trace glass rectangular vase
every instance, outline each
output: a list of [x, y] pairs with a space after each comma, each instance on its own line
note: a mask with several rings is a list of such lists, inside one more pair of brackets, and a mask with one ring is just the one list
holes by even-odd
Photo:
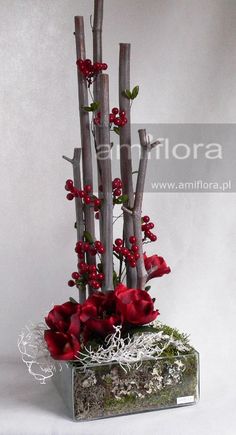
[[132, 366], [122, 366], [117, 363], [91, 365], [84, 368], [77, 363], [58, 362], [56, 372], [53, 377], [56, 387], [63, 398], [73, 420], [78, 421], [83, 421], [116, 416], [150, 411], [195, 404], [199, 398], [199, 355], [197, 351], [192, 351], [191, 353], [177, 356], [159, 357], [155, 359], [145, 360]]

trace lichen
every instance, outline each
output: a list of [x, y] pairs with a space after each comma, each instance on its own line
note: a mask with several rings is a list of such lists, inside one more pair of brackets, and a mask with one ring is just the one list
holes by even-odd
[[74, 409], [75, 419], [79, 420], [94, 419], [98, 418], [163, 408], [177, 406], [177, 397], [192, 396], [197, 400], [198, 390], [198, 354], [194, 351], [187, 355], [162, 357], [152, 360], [143, 361], [140, 367], [126, 371], [118, 364], [114, 363], [94, 366], [87, 370], [74, 366]]

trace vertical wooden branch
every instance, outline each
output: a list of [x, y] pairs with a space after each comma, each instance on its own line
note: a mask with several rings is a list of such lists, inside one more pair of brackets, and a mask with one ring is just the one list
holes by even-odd
[[[95, 63], [97, 62], [102, 63], [102, 35], [103, 13], [103, 6], [104, 0], [94, 0], [94, 16], [92, 32], [93, 32], [93, 62]], [[98, 76], [93, 84], [93, 93], [94, 101], [100, 102], [100, 81]], [[99, 130], [98, 126], [94, 125], [94, 134], [95, 148], [97, 153], [97, 145], [99, 142]], [[101, 185], [101, 171], [100, 162], [97, 158], [97, 173], [98, 187]], [[102, 221], [100, 216], [99, 226], [100, 232], [100, 239], [102, 239]], [[102, 193], [98, 188], [98, 197], [102, 200]]]
[[[80, 168], [81, 152], [81, 148], [75, 148], [74, 151], [74, 155], [72, 159], [69, 158], [65, 156], [63, 156], [64, 159], [71, 163], [73, 168], [73, 172], [74, 186], [79, 190], [81, 190], [81, 172]], [[79, 241], [83, 240], [84, 229], [83, 206], [81, 199], [82, 198], [76, 197], [75, 198], [76, 223], [77, 241]], [[79, 303], [83, 303], [86, 297], [86, 291], [80, 288], [79, 291]]]
[[[121, 178], [123, 185], [123, 194], [128, 195], [128, 201], [124, 205], [129, 208], [133, 208], [134, 204], [134, 195], [132, 175], [131, 143], [130, 101], [124, 96], [122, 94], [125, 89], [130, 89], [130, 44], [120, 43], [119, 66], [119, 101], [120, 109], [125, 111], [127, 119], [128, 120], [126, 125], [120, 129], [120, 164]], [[128, 213], [124, 213], [123, 222], [124, 220], [124, 235], [125, 245], [130, 249], [130, 244], [129, 240], [130, 236], [134, 235], [134, 229], [132, 216]], [[127, 285], [131, 288], [135, 288], [137, 284], [137, 274], [136, 269], [127, 265]]]
[[[93, 61], [94, 63], [98, 62], [101, 63], [102, 61], [102, 35], [103, 13], [103, 0], [94, 0], [94, 12], [93, 29], [92, 27], [93, 35]], [[100, 82], [99, 80], [95, 80], [93, 87], [94, 95], [94, 100], [99, 102], [100, 98]]]
[[[91, 145], [90, 124], [89, 113], [83, 110], [83, 106], [88, 106], [88, 89], [86, 80], [78, 68], [78, 83], [79, 105], [80, 122], [81, 132], [82, 159], [83, 169], [83, 185], [91, 185], [93, 190], [93, 179], [92, 156]], [[86, 59], [84, 24], [83, 17], [77, 16], [75, 19], [75, 31], [76, 49], [77, 59]], [[85, 228], [91, 235], [93, 239], [95, 239], [94, 218], [94, 211], [92, 206], [86, 206], [84, 211], [85, 217]], [[87, 260], [89, 264], [96, 264], [96, 258], [87, 253]], [[89, 288], [89, 293], [91, 293], [93, 289]]]
[[133, 209], [127, 208], [124, 205], [124, 212], [129, 215], [133, 216], [134, 234], [137, 240], [137, 244], [139, 248], [140, 257], [137, 261], [137, 288], [144, 290], [147, 279], [147, 274], [144, 262], [143, 254], [142, 235], [141, 223], [143, 195], [145, 184], [146, 173], [148, 160], [148, 155], [151, 149], [160, 143], [157, 141], [151, 144], [145, 129], [140, 129], [139, 134], [141, 149], [141, 155], [139, 165], [138, 175], [137, 179], [135, 197], [134, 205]]
[[103, 255], [103, 264], [105, 277], [103, 291], [109, 291], [113, 290], [113, 215], [112, 181], [111, 162], [111, 155], [109, 115], [109, 77], [106, 73], [99, 76], [101, 91], [100, 103], [101, 105], [101, 122], [99, 135], [98, 154], [97, 158], [100, 158], [101, 172], [101, 178], [103, 189], [103, 200], [101, 209], [102, 227], [102, 241], [105, 248], [105, 252]]

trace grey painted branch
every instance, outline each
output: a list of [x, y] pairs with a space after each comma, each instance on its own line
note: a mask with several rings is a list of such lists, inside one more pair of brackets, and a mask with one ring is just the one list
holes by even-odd
[[[134, 204], [134, 193], [132, 175], [131, 141], [130, 101], [121, 94], [126, 89], [130, 89], [130, 52], [131, 48], [130, 44], [120, 43], [119, 66], [119, 101], [120, 109], [124, 110], [128, 121], [126, 125], [120, 129], [120, 164], [121, 178], [123, 185], [123, 194], [128, 195], [128, 202], [123, 206], [133, 208]], [[125, 245], [130, 249], [130, 244], [129, 240], [130, 236], [134, 235], [133, 217], [126, 213], [125, 212], [123, 217], [124, 225], [124, 235]], [[137, 274], [136, 269], [126, 265], [127, 273], [127, 285], [131, 288], [135, 288], [137, 284]]]
[[[80, 167], [81, 153], [81, 148], [75, 148], [74, 151], [74, 155], [72, 159], [69, 158], [65, 156], [63, 156], [64, 159], [72, 164], [73, 169], [73, 173], [74, 185], [78, 190], [81, 190], [81, 171]], [[83, 209], [83, 205], [81, 199], [82, 198], [76, 197], [75, 200], [76, 221], [77, 241], [83, 240], [84, 228]], [[81, 289], [79, 289], [79, 303], [83, 303], [86, 297], [86, 291]]]
[[[92, 27], [93, 35], [93, 63], [97, 62], [101, 63], [102, 61], [102, 35], [103, 13], [103, 5], [104, 1], [102, 0], [94, 0], [94, 12], [93, 29]], [[94, 100], [99, 102], [100, 98], [100, 82], [99, 80], [95, 80], [93, 88], [94, 92]]]
[[139, 248], [140, 257], [137, 261], [137, 287], [143, 290], [147, 281], [147, 274], [144, 262], [143, 255], [142, 233], [141, 226], [142, 207], [143, 197], [148, 159], [148, 155], [151, 149], [155, 146], [159, 144], [158, 140], [152, 143], [151, 144], [145, 129], [139, 130], [139, 134], [141, 149], [141, 154], [138, 173], [136, 188], [134, 205], [133, 210], [123, 207], [124, 212], [128, 215], [132, 214], [134, 227], [134, 234], [137, 240], [137, 244]]
[[[104, 0], [94, 0], [94, 12], [93, 29], [92, 27], [93, 35], [93, 63], [97, 62], [102, 63], [102, 36], [103, 14], [103, 6]], [[100, 81], [97, 77], [93, 84], [93, 93], [94, 101], [100, 102]], [[99, 128], [94, 124], [94, 132], [95, 148], [97, 153], [97, 145], [99, 142]], [[98, 187], [101, 183], [101, 169], [99, 159], [97, 159], [97, 171]], [[100, 226], [100, 237], [102, 240], [102, 223], [100, 218], [99, 224]], [[98, 189], [98, 195], [101, 200], [102, 198], [102, 194]]]
[[[88, 106], [88, 89], [86, 80], [78, 68], [78, 83], [79, 105], [80, 122], [81, 132], [82, 159], [83, 169], [83, 184], [93, 186], [93, 179], [92, 156], [91, 145], [90, 124], [89, 113], [83, 110], [82, 106]], [[84, 24], [83, 17], [77, 16], [75, 19], [75, 33], [76, 49], [77, 59], [86, 59]], [[95, 239], [94, 218], [94, 212], [93, 207], [87, 206], [84, 211], [85, 217], [85, 228], [91, 235], [93, 239]], [[87, 260], [89, 264], [96, 264], [95, 256], [87, 255]], [[89, 293], [91, 293], [93, 289], [89, 289]]]
[[101, 120], [99, 137], [98, 152], [97, 158], [100, 158], [101, 170], [102, 168], [101, 178], [103, 189], [103, 200], [101, 209], [102, 227], [102, 241], [105, 248], [105, 252], [102, 257], [105, 277], [103, 291], [109, 291], [113, 290], [113, 211], [112, 182], [110, 143], [109, 107], [109, 77], [106, 73], [99, 76], [101, 91], [101, 97], [100, 101], [101, 105]]

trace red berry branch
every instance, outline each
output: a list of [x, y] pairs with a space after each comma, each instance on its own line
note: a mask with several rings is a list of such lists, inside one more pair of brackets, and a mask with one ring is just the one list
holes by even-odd
[[86, 79], [88, 83], [89, 88], [91, 85], [96, 79], [99, 73], [103, 71], [107, 70], [108, 66], [106, 63], [95, 62], [94, 65], [90, 59], [78, 59], [76, 63], [80, 71]]

